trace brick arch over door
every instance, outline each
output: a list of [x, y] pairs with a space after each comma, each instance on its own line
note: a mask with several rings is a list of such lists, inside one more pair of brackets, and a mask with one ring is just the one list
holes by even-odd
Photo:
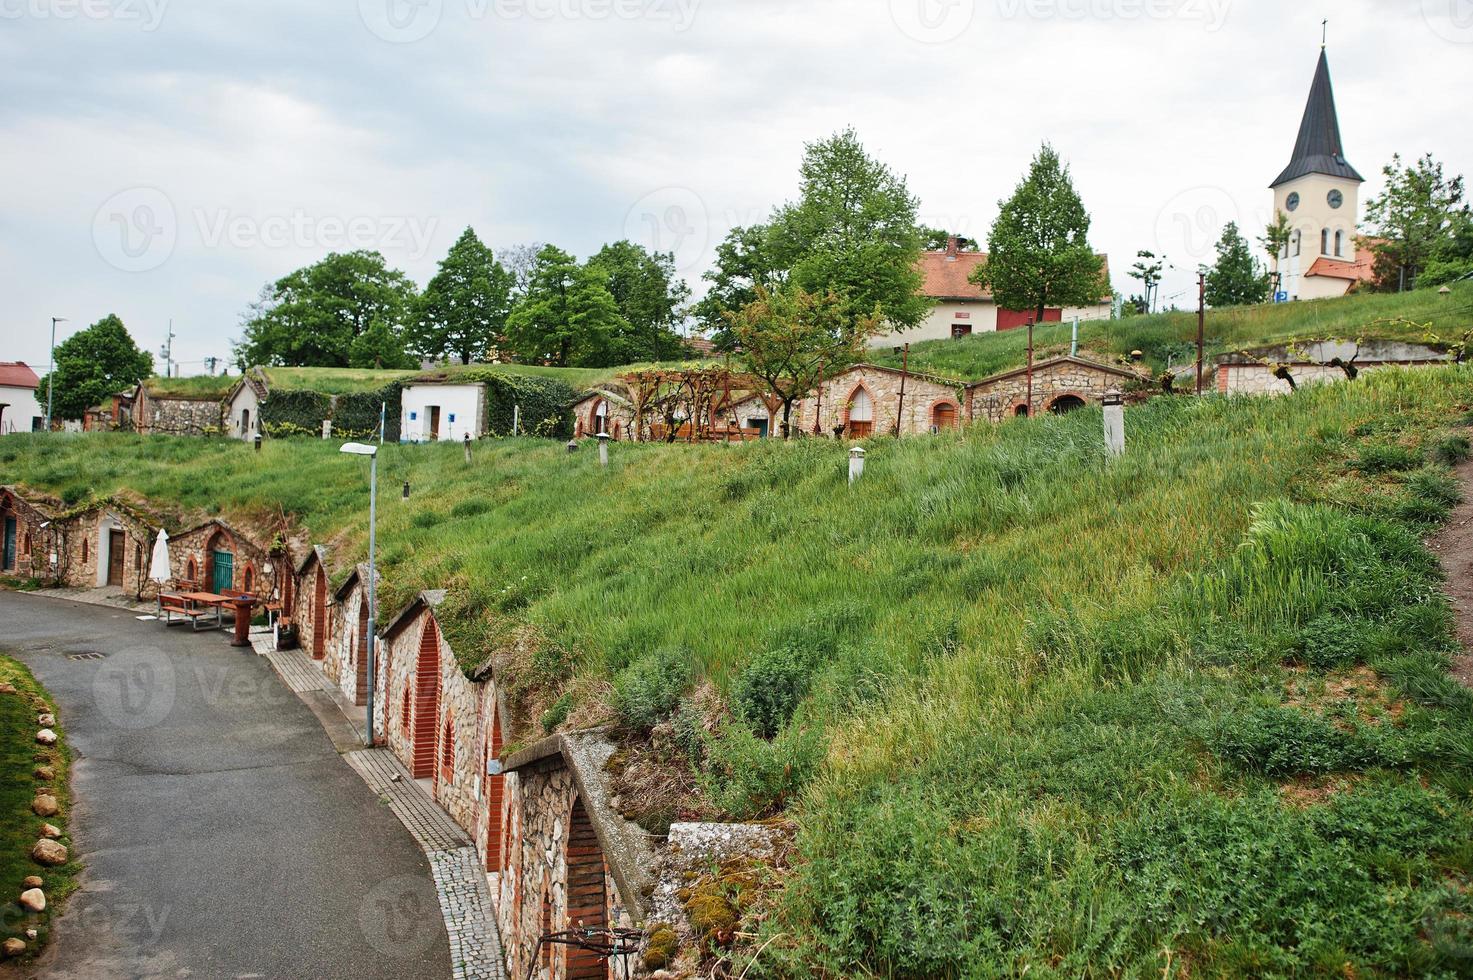
[[355, 705], [365, 705], [367, 698], [368, 674], [369, 609], [366, 595], [360, 593], [358, 608], [358, 627], [356, 631], [356, 670]]
[[955, 400], [948, 398], [941, 398], [933, 402], [930, 409], [930, 424], [940, 431], [956, 428], [960, 414], [960, 407]]
[[[567, 910], [567, 928], [603, 929], [607, 924], [606, 870], [603, 852], [580, 796], [575, 796], [569, 821], [565, 855]], [[566, 980], [604, 980], [608, 977], [607, 961], [593, 952], [566, 947]]]
[[878, 404], [873, 394], [864, 383], [860, 382], [850, 392], [844, 403], [843, 414], [844, 425], [852, 438], [862, 438], [873, 435]]
[[319, 560], [317, 564], [313, 587], [312, 616], [313, 629], [312, 650], [312, 658], [320, 660], [324, 658], [328, 631], [327, 620], [327, 585], [325, 573]]
[[440, 674], [440, 647], [437, 627], [433, 617], [428, 617], [422, 633], [414, 680], [412, 739], [412, 769], [414, 778], [433, 778], [435, 771]]
[[[485, 776], [487, 814], [486, 861], [486, 871], [501, 871], [504, 865], [504, 853], [505, 815], [503, 811], [506, 775], [500, 773]], [[484, 743], [482, 773], [490, 773], [490, 762], [499, 758], [503, 748], [503, 738], [500, 711], [493, 707], [491, 725]]]

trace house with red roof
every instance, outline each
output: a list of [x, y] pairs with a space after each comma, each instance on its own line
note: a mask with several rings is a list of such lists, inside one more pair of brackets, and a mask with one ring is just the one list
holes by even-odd
[[[998, 307], [990, 291], [970, 281], [972, 273], [987, 261], [987, 252], [962, 249], [959, 237], [951, 237], [945, 251], [924, 252], [918, 264], [923, 277], [922, 293], [936, 304], [925, 319], [915, 329], [889, 330], [872, 339], [870, 347], [885, 348], [927, 340], [954, 339], [971, 335], [1025, 327], [1036, 311], [1015, 311]], [[1113, 298], [1107, 290], [1095, 304], [1081, 307], [1049, 307], [1044, 310], [1043, 322], [1060, 322], [1078, 317], [1083, 320], [1111, 318]], [[1105, 279], [1108, 283], [1108, 259], [1105, 259]]]
[[42, 430], [44, 423], [45, 409], [36, 396], [36, 389], [40, 379], [25, 362], [12, 362], [0, 362], [0, 435]]

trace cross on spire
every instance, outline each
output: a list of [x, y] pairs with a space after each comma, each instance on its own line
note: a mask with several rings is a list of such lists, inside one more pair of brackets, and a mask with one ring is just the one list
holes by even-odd
[[1327, 41], [1328, 19], [1322, 20], [1322, 50], [1327, 47]]

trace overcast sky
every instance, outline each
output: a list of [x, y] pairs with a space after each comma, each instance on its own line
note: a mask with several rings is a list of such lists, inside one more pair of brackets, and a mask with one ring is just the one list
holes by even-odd
[[550, 241], [582, 257], [620, 237], [674, 252], [694, 287], [728, 228], [760, 220], [795, 191], [803, 143], [854, 124], [870, 151], [908, 179], [926, 222], [985, 239], [991, 220], [1043, 139], [1059, 148], [1093, 217], [1092, 243], [1109, 254], [1117, 290], [1137, 287], [1124, 275], [1142, 247], [1165, 253], [1175, 265], [1162, 296], [1184, 292], [1228, 219], [1257, 235], [1271, 214], [1268, 184], [1288, 161], [1319, 49], [1321, 17], [1330, 16], [1329, 49], [1347, 155], [1375, 192], [1390, 154], [1433, 152], [1454, 173], [1472, 172], [1473, 0], [757, 0], [0, 0], [0, 358], [45, 366], [49, 317], [68, 316], [62, 335], [115, 311], [143, 347], [157, 353], [172, 317], [184, 374], [201, 372], [206, 356], [228, 357], [242, 312], [266, 282], [337, 249], [377, 248], [422, 285], [467, 224], [495, 249], [530, 240]]

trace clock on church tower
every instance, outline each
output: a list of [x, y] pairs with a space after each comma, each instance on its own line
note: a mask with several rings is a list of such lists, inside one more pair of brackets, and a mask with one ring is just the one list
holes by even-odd
[[1357, 228], [1359, 189], [1364, 180], [1345, 158], [1326, 52], [1322, 48], [1290, 163], [1272, 184], [1275, 212], [1288, 215], [1292, 231], [1290, 241], [1274, 263], [1277, 292], [1286, 299], [1310, 299], [1344, 295], [1356, 283], [1370, 276], [1369, 262], [1358, 243]]

